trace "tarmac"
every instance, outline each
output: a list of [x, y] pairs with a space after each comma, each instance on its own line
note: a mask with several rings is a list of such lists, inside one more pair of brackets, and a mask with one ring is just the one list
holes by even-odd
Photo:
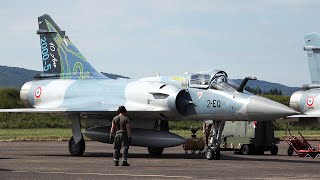
[[[201, 154], [186, 154], [181, 146], [165, 149], [163, 156], [159, 158], [151, 158], [145, 148], [139, 147], [130, 147], [129, 152], [130, 167], [114, 166], [112, 155], [113, 149], [112, 145], [95, 142], [90, 141], [86, 143], [86, 151], [83, 157], [73, 157], [69, 155], [68, 148], [68, 142], [62, 141], [48, 141], [44, 142], [25, 141], [21, 142], [0, 142], [0, 180], [11, 179], [117, 179], [217, 179], [319, 179], [320, 175], [320, 159], [305, 158], [301, 158], [296, 155], [290, 157], [286, 155], [288, 146], [285, 141], [279, 144], [279, 154], [274, 156], [267, 152], [263, 155], [236, 155], [232, 152], [228, 151], [221, 152], [222, 155], [220, 160], [208, 160]], [[312, 142], [313, 145], [317, 147], [319, 142]]]

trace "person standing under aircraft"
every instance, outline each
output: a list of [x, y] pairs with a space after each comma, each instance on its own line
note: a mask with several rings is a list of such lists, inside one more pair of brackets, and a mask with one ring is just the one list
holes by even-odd
[[210, 133], [212, 126], [212, 124], [208, 124], [205, 122], [203, 122], [203, 132], [205, 136], [206, 146], [208, 146], [208, 144]]
[[118, 115], [114, 117], [112, 121], [112, 125], [110, 133], [110, 141], [113, 142], [114, 148], [114, 160], [115, 166], [119, 166], [119, 162], [120, 152], [121, 148], [123, 148], [122, 156], [123, 160], [123, 162], [122, 166], [130, 166], [127, 161], [128, 152], [129, 146], [131, 142], [131, 128], [129, 123], [129, 119], [126, 115], [127, 110], [124, 106], [120, 106], [118, 109]]

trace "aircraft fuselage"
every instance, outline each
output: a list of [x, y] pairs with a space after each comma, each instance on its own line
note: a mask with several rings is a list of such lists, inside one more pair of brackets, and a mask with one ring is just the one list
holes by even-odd
[[[105, 118], [110, 120], [114, 116], [118, 106], [125, 105], [129, 112], [130, 119], [165, 120], [202, 120], [206, 119], [235, 121], [240, 120], [268, 120], [277, 116], [274, 112], [269, 114], [267, 108], [276, 105], [275, 107], [283, 106], [267, 99], [250, 94], [228, 91], [224, 91], [212, 89], [192, 88], [181, 85], [177, 86], [178, 82], [164, 82], [158, 81], [158, 77], [146, 79], [122, 79], [118, 80], [106, 79], [92, 79], [84, 80], [60, 79], [38, 80], [27, 82], [21, 89], [21, 99], [26, 107], [41, 109], [53, 109], [57, 107], [62, 108], [69, 112], [78, 112], [90, 114], [97, 112], [105, 111]], [[264, 113], [263, 117], [260, 113]]]

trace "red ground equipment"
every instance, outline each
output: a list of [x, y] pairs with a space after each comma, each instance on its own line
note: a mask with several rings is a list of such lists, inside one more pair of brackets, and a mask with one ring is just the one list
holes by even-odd
[[299, 131], [298, 132], [301, 138], [300, 139], [290, 134], [291, 135], [285, 136], [284, 135], [284, 140], [288, 143], [289, 147], [287, 151], [288, 156], [292, 156], [294, 151], [296, 153], [297, 153], [299, 157], [305, 157], [320, 158], [320, 149], [313, 148]]

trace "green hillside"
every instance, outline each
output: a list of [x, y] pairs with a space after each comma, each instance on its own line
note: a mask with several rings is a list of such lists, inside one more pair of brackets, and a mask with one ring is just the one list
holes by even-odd
[[[40, 71], [30, 70], [22, 68], [15, 67], [1, 66], [0, 64], [0, 87], [5, 88], [11, 88], [20, 89], [25, 82], [30, 81], [34, 79], [34, 75], [40, 73]], [[127, 77], [115, 74], [107, 73], [102, 72], [104, 75], [112, 79], [125, 78], [129, 78]]]

